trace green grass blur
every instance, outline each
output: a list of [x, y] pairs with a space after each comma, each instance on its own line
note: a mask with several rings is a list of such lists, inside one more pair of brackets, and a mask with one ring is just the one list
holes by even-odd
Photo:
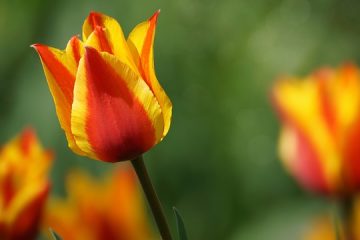
[[111, 165], [76, 156], [67, 147], [65, 136], [60, 128], [53, 104], [38, 57], [30, 45], [39, 42], [63, 49], [70, 37], [81, 33], [81, 26], [89, 11], [96, 10], [115, 17], [121, 24], [126, 35], [138, 23], [151, 16], [157, 9], [161, 9], [158, 25], [155, 46], [155, 61], [158, 78], [173, 102], [173, 119], [170, 131], [165, 140], [145, 155], [146, 163], [172, 226], [176, 226], [171, 207], [176, 206], [182, 214], [188, 231], [189, 239], [200, 240], [244, 239], [248, 240], [267, 239], [298, 239], [312, 217], [325, 211], [329, 204], [302, 191], [283, 170], [276, 153], [279, 125], [270, 105], [268, 95], [272, 82], [282, 74], [303, 75], [323, 65], [337, 66], [344, 61], [360, 62], [360, 2], [348, 0], [274, 0], [270, 1], [254, 0], [250, 1], [228, 0], [160, 0], [154, 1], [130, 0], [86, 1], [0, 0], [0, 139], [3, 143], [27, 126], [33, 126], [46, 147], [53, 149], [57, 153], [52, 175], [54, 194], [64, 194], [63, 179], [68, 169], [75, 167], [87, 168], [96, 175], [111, 169]]

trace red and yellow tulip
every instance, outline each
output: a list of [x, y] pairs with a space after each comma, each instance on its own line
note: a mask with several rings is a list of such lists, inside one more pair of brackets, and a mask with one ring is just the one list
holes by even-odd
[[360, 135], [360, 76], [359, 69], [351, 64], [346, 64], [337, 69], [324, 68], [303, 79], [291, 78], [282, 79], [275, 84], [272, 94], [274, 104], [278, 112], [283, 124], [281, 132], [279, 146], [281, 158], [288, 169], [304, 187], [317, 192], [333, 195], [342, 195], [351, 194], [360, 190], [360, 153], [359, 149]]
[[50, 201], [46, 219], [46, 224], [55, 230], [63, 239], [70, 240], [145, 240], [157, 239], [152, 236], [141, 195], [140, 189], [137, 184], [136, 177], [131, 168], [118, 168], [112, 175], [107, 177], [104, 181], [100, 182], [84, 172], [76, 171], [69, 174], [66, 182], [68, 195], [66, 199], [55, 198]]
[[5, 240], [12, 240], [25, 239], [30, 240], [35, 239], [37, 233], [41, 222], [43, 210], [49, 189], [49, 182], [47, 176], [52, 160], [52, 154], [48, 151], [44, 150], [38, 141], [34, 133], [30, 130], [26, 130], [22, 134], [11, 141], [0, 149], [0, 239]]
[[65, 50], [60, 50], [40, 44], [33, 45], [40, 57], [48, 84], [54, 100], [57, 114], [62, 128], [65, 132], [70, 148], [78, 154], [103, 161], [114, 162], [132, 159], [145, 152], [162, 140], [169, 130], [172, 112], [172, 104], [156, 78], [154, 67], [153, 48], [156, 24], [159, 10], [150, 19], [141, 23], [134, 28], [126, 41], [121, 28], [116, 20], [108, 16], [94, 12], [90, 13], [83, 25], [82, 36], [82, 41], [76, 37], [71, 38]]

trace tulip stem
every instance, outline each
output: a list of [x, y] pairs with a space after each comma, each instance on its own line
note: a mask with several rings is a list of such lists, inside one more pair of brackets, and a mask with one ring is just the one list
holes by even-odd
[[130, 161], [131, 162], [141, 184], [149, 204], [161, 236], [163, 240], [172, 240], [171, 233], [164, 214], [161, 204], [155, 190], [151, 181], [145, 165], [142, 156], [140, 156]]
[[352, 223], [352, 219], [353, 215], [352, 214], [354, 209], [354, 203], [352, 198], [350, 197], [339, 200], [341, 201], [340, 202], [340, 215], [344, 233], [344, 239], [347, 240], [355, 240], [354, 235]]

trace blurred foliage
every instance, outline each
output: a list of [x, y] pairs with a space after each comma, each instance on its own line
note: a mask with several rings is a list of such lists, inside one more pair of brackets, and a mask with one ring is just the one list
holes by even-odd
[[[155, 59], [158, 78], [174, 103], [174, 115], [170, 132], [163, 142], [144, 156], [175, 233], [175, 223], [171, 210], [173, 204], [181, 210], [190, 239], [293, 239], [295, 232], [283, 229], [301, 229], [299, 222], [305, 223], [310, 216], [323, 208], [324, 202], [304, 193], [282, 169], [276, 155], [278, 128], [277, 121], [269, 103], [268, 92], [273, 80], [282, 74], [302, 75], [322, 65], [336, 66], [347, 60], [360, 61], [360, 28], [359, 1], [343, 0], [274, 0], [270, 1], [204, 0], [123, 0], [93, 1], [0, 0], [0, 7], [0, 125], [0, 140], [3, 142], [29, 124], [35, 127], [45, 146], [55, 150], [57, 158], [52, 174], [54, 194], [64, 194], [63, 180], [67, 170], [74, 167], [86, 168], [96, 174], [106, 171], [111, 165], [79, 157], [71, 153], [57, 119], [52, 101], [39, 60], [34, 51], [29, 47], [32, 43], [39, 42], [63, 49], [72, 35], [81, 34], [81, 26], [89, 11], [96, 10], [115, 17], [121, 23], [126, 34], [139, 22], [149, 17], [157, 8], [162, 10], [158, 24], [155, 48]], [[299, 209], [308, 209], [299, 214]]]

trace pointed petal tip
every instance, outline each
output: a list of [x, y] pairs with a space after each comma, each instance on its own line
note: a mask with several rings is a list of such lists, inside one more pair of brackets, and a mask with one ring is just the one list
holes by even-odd
[[37, 43], [30, 45], [30, 47], [34, 49], [35, 49], [36, 52], [40, 54], [45, 50], [49, 48], [49, 46], [43, 44]]
[[77, 35], [73, 35], [70, 40], [71, 41], [79, 40], [80, 36], [79, 34], [75, 34]]
[[89, 16], [99, 15], [102, 14], [96, 11], [92, 10], [91, 12], [90, 10]]
[[36, 132], [34, 128], [30, 126], [26, 126], [21, 133], [22, 136], [30, 136], [35, 138], [36, 134]]
[[37, 51], [39, 51], [37, 50], [43, 46], [44, 45], [37, 43], [30, 45], [30, 47], [35, 49]]
[[150, 22], [154, 21], [156, 24], [157, 20], [157, 19], [161, 11], [159, 8], [149, 19], [149, 21], [152, 21]]
[[84, 46], [85, 50], [85, 54], [92, 52], [96, 52], [97, 50], [94, 48], [90, 46]]
[[91, 11], [88, 16], [86, 20], [92, 27], [93, 28], [95, 28], [97, 26], [102, 26], [103, 17], [107, 16], [99, 12], [93, 11]]
[[84, 57], [85, 59], [94, 58], [92, 57], [96, 56], [101, 54], [94, 48], [89, 46], [85, 46]]
[[95, 16], [99, 16], [97, 15], [101, 14], [95, 11], [90, 11], [88, 15], [87, 19], [91, 19]]
[[38, 141], [37, 136], [35, 132], [32, 128], [28, 127], [27, 127], [20, 133], [19, 138], [20, 142], [20, 146], [24, 153], [29, 153], [30, 149], [34, 147]]

